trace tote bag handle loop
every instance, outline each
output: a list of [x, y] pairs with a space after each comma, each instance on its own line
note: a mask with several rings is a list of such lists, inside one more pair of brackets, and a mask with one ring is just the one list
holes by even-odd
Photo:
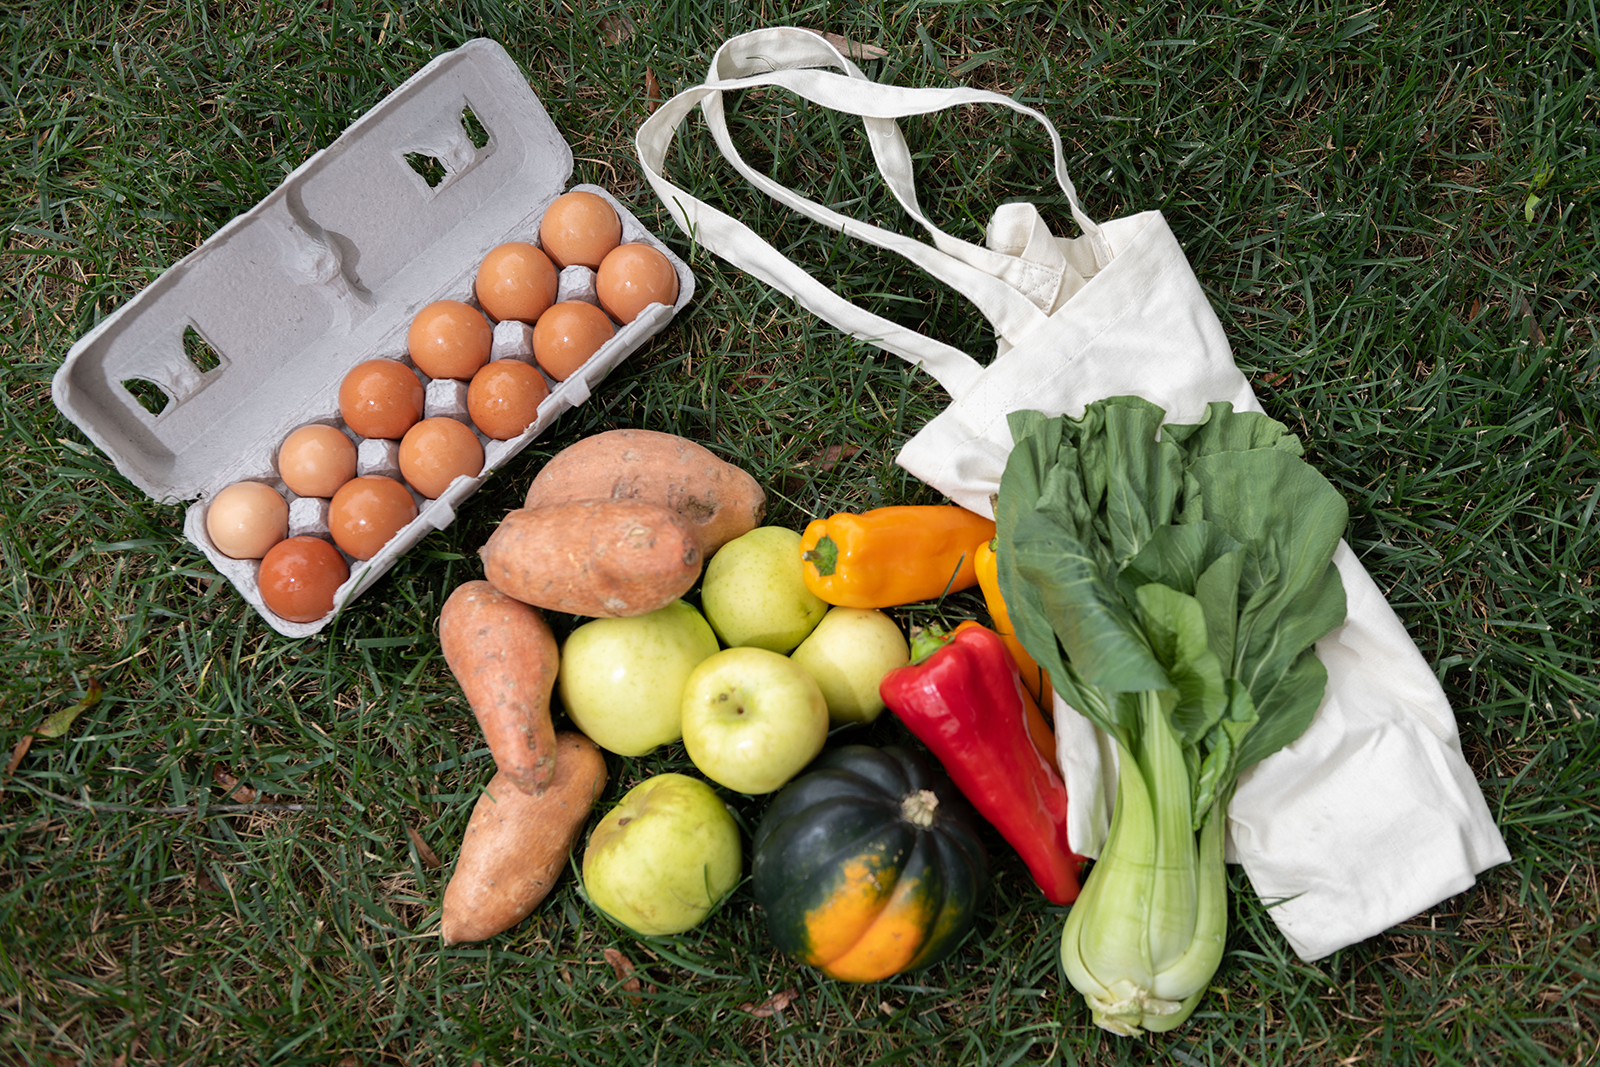
[[[1083, 212], [1067, 172], [1059, 134], [1042, 114], [999, 94], [974, 89], [915, 89], [876, 84], [820, 36], [805, 30], [779, 28], [755, 31], [730, 40], [715, 54], [707, 81], [667, 100], [638, 130], [636, 145], [646, 176], [677, 224], [697, 242], [784, 292], [839, 329], [924, 367], [954, 397], [966, 392], [983, 368], [966, 353], [855, 306], [815, 279], [739, 221], [701, 202], [663, 176], [665, 157], [677, 128], [697, 103], [719, 148], [744, 178], [789, 207], [833, 229], [897, 253], [968, 297], [1004, 339], [1012, 343], [1043, 323], [1049, 313], [1038, 294], [1052, 283], [1039, 277], [1040, 268], [1019, 258], [965, 242], [940, 231], [921, 211], [915, 191], [910, 154], [895, 119], [970, 104], [996, 104], [1033, 117], [1045, 127], [1052, 141], [1056, 178], [1101, 267], [1110, 261], [1110, 252], [1098, 225]], [[763, 86], [782, 87], [813, 103], [862, 118], [877, 166], [897, 201], [930, 233], [935, 246], [847, 217], [800, 196], [747, 164], [733, 146], [723, 108], [723, 92]], [[843, 74], [813, 68], [820, 64], [838, 68]]]

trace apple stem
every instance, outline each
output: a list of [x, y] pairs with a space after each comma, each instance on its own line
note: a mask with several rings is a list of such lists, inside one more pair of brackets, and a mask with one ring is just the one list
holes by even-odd
[[931, 827], [935, 820], [935, 812], [939, 803], [937, 795], [930, 790], [922, 789], [903, 798], [901, 807], [903, 817], [914, 825], [925, 829]]

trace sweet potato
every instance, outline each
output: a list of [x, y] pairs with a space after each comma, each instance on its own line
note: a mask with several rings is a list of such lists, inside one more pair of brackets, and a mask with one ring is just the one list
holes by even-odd
[[583, 500], [511, 511], [479, 551], [488, 581], [504, 594], [545, 609], [592, 617], [621, 617], [641, 615], [662, 607], [684, 595], [699, 577], [703, 557], [697, 539], [678, 515], [660, 506], [639, 501]]
[[672, 434], [636, 429], [619, 429], [591, 435], [564, 449], [545, 464], [529, 488], [524, 506], [531, 508], [580, 499], [637, 500], [666, 507], [680, 515], [694, 532], [706, 559], [721, 545], [759, 526], [765, 512], [765, 494], [752, 475], [694, 442]]
[[445, 944], [483, 940], [510, 928], [528, 916], [549, 893], [564, 867], [592, 806], [604, 787], [607, 775], [604, 758], [597, 747], [580, 733], [564, 732], [556, 736], [555, 776], [544, 793], [533, 797], [513, 787], [503, 770], [494, 776], [474, 807], [455, 867], [444, 894], [441, 930]]
[[521, 791], [535, 794], [547, 788], [555, 773], [555, 735], [550, 712], [550, 698], [558, 673], [558, 643], [539, 610], [498, 591], [485, 580], [464, 582], [447, 599], [440, 614], [440, 640], [446, 662], [468, 699], [500, 772]]

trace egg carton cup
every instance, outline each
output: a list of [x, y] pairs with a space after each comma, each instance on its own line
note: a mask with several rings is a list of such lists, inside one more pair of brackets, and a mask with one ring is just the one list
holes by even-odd
[[[205, 529], [205, 509], [218, 491], [239, 480], [262, 480], [282, 493], [301, 532], [324, 533], [327, 508], [290, 492], [276, 473], [276, 450], [291, 430], [311, 422], [340, 426], [337, 391], [346, 371], [369, 358], [393, 358], [415, 368], [406, 353], [406, 332], [415, 313], [436, 299], [458, 299], [477, 306], [472, 284], [482, 255], [506, 240], [538, 243], [538, 221], [572, 176], [573, 154], [514, 62], [497, 42], [480, 38], [434, 59], [293, 172], [265, 199], [221, 229], [73, 344], [53, 381], [54, 403], [137, 487], [161, 503], [187, 502], [183, 533], [276, 631], [292, 638], [316, 634], [428, 534], [448, 527], [467, 498], [566, 411], [583, 403], [617, 364], [665, 327], [693, 296], [694, 276], [687, 266], [602, 186], [576, 185], [605, 198], [619, 214], [624, 242], [646, 242], [665, 254], [679, 278], [674, 305], [652, 304], [562, 382], [552, 380], [532, 426], [511, 441], [480, 436], [486, 459], [479, 475], [458, 477], [436, 500], [416, 495], [418, 515], [368, 561], [348, 559], [352, 575], [337, 591], [331, 613], [311, 623], [290, 622], [266, 608], [258, 588], [259, 561], [231, 559], [216, 548]], [[458, 417], [459, 388], [435, 386], [439, 413]], [[352, 435], [362, 456], [392, 460], [393, 448]], [[133, 390], [158, 388], [166, 404], [153, 415]]]

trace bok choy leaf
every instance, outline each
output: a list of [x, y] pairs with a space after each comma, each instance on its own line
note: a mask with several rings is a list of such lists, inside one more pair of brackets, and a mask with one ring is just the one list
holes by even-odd
[[1199, 424], [1163, 425], [1164, 410], [1138, 397], [1115, 397], [1090, 405], [1079, 419], [1019, 411], [1009, 418], [1014, 445], [995, 503], [999, 580], [1018, 637], [1067, 702], [1115, 740], [1120, 761], [1116, 797], [1108, 839], [1063, 932], [1062, 966], [1101, 1026], [1122, 1034], [1171, 1029], [1188, 1018], [1221, 960], [1226, 933], [1225, 812], [1239, 772], [1299, 737], [1317, 711], [1327, 680], [1312, 644], [1345, 620], [1345, 591], [1331, 559], [1348, 520], [1344, 498], [1304, 460], [1300, 441], [1267, 416], [1212, 403]]

